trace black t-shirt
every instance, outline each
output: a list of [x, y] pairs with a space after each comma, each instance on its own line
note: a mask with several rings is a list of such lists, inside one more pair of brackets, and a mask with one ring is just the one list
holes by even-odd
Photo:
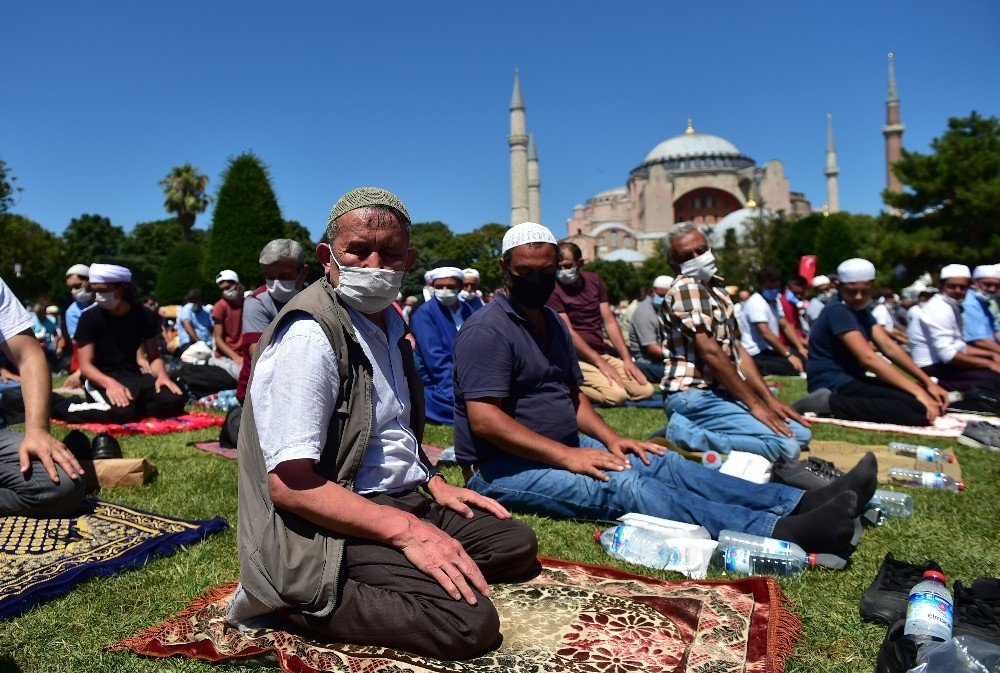
[[80, 347], [89, 344], [94, 344], [94, 365], [102, 372], [109, 375], [118, 372], [138, 373], [139, 369], [136, 360], [136, 354], [139, 347], [145, 340], [156, 337], [159, 333], [156, 317], [146, 308], [138, 304], [133, 304], [127, 313], [117, 316], [100, 308], [96, 304], [82, 312], [74, 339]]

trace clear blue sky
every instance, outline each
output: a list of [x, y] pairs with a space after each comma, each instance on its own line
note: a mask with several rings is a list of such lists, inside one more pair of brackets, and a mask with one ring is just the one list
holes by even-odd
[[361, 183], [387, 186], [404, 198], [415, 221], [440, 219], [458, 231], [509, 218], [508, 110], [514, 66], [520, 67], [529, 126], [536, 134], [540, 157], [544, 222], [562, 236], [573, 205], [604, 189], [619, 186], [656, 143], [682, 132], [689, 115], [700, 132], [722, 135], [759, 162], [781, 158], [791, 185], [819, 207], [824, 201], [825, 114], [833, 113], [841, 176], [841, 204], [845, 210], [874, 213], [881, 207], [886, 52], [895, 51], [906, 147], [924, 152], [949, 118], [971, 111], [1000, 115], [1000, 2], [940, 2], [589, 2], [236, 2], [18, 2], [5, 3], [3, 101], [0, 105], [0, 151], [25, 189], [15, 210], [58, 232], [82, 212], [101, 213], [123, 228], [164, 216], [158, 181], [174, 165], [189, 161], [209, 175], [213, 194], [229, 157], [251, 148], [268, 164], [285, 218], [299, 220], [317, 235], [335, 198]]

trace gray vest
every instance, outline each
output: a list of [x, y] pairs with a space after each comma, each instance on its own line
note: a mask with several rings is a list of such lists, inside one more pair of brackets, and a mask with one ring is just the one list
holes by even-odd
[[[326, 617], [337, 607], [338, 582], [344, 547], [343, 537], [291, 513], [274, 507], [269, 495], [267, 473], [254, 417], [249, 383], [238, 439], [239, 486], [238, 507], [238, 546], [241, 570], [240, 579], [245, 590], [272, 608], [292, 607], [315, 617]], [[338, 364], [340, 381], [335, 410], [331, 418], [326, 443], [314, 470], [320, 475], [351, 491], [373, 429], [372, 364], [364, 354], [349, 314], [328, 280], [324, 279], [306, 288], [289, 301], [260, 338], [253, 360], [254, 364], [291, 313], [307, 313], [318, 323], [329, 340]], [[404, 337], [398, 342], [411, 399], [411, 427], [419, 444], [422, 440], [424, 425], [424, 394], [421, 380], [416, 371], [409, 342]], [[420, 458], [429, 465], [421, 449]], [[269, 394], [283, 394], [273, 389]]]

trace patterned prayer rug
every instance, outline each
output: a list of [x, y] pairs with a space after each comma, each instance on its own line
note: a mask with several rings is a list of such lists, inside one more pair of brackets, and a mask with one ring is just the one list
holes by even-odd
[[97, 423], [73, 424], [54, 419], [50, 422], [54, 425], [96, 433], [106, 432], [114, 436], [142, 434], [148, 435], [190, 431], [223, 425], [225, 417], [200, 411], [195, 411], [178, 417], [168, 418], [148, 418], [136, 422], [123, 424], [103, 424]]
[[237, 460], [237, 450], [234, 448], [226, 448], [221, 446], [219, 441], [215, 440], [213, 441], [189, 442], [188, 445], [204, 451], [218, 455], [233, 460]]
[[227, 527], [228, 523], [220, 517], [205, 521], [186, 521], [97, 500], [86, 500], [77, 517], [44, 519], [16, 516], [0, 517], [0, 618], [14, 616], [26, 611], [42, 600], [65, 594], [75, 585], [91, 577], [112, 575], [130, 567], [141, 565], [153, 557], [170, 554], [180, 545], [191, 544]]
[[813, 414], [805, 414], [810, 422], [829, 424], [869, 431], [894, 433], [942, 438], [957, 438], [962, 434], [968, 422], [976, 420], [986, 421], [995, 424], [1000, 424], [996, 418], [976, 414], [969, 412], [951, 412], [937, 418], [933, 426], [908, 426], [861, 421], [855, 421], [824, 417], [818, 417]]
[[285, 672], [310, 673], [333, 671], [348, 673], [506, 673], [512, 671], [568, 671], [590, 673], [667, 672], [714, 673], [743, 672], [780, 673], [802, 626], [788, 607], [775, 579], [754, 577], [735, 581], [709, 582], [701, 581], [667, 582], [633, 575], [619, 570], [542, 558], [543, 571], [526, 583], [493, 585], [492, 598], [500, 614], [502, 641], [497, 648], [475, 659], [458, 662], [443, 662], [387, 648], [321, 643], [301, 634], [262, 628], [243, 631], [227, 625], [224, 616], [236, 583], [209, 590], [174, 617], [131, 638], [108, 646], [109, 650], [127, 650], [154, 657], [182, 656], [207, 661], [236, 663], [246, 660], [276, 664]]

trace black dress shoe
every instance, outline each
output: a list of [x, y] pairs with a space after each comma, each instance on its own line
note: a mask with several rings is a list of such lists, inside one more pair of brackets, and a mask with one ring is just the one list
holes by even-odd
[[79, 430], [72, 430], [63, 438], [62, 442], [77, 460], [92, 460], [91, 441], [84, 433]]
[[93, 460], [122, 458], [122, 452], [119, 442], [112, 436], [109, 433], [103, 432], [94, 437], [91, 448]]
[[954, 598], [955, 618], [953, 636], [972, 636], [996, 645], [1000, 645], [1000, 578], [979, 578], [968, 588], [960, 581], [954, 582]]
[[904, 635], [905, 620], [901, 619], [890, 625], [879, 651], [875, 669], [875, 673], [905, 673], [916, 666], [916, 661], [918, 648], [915, 642], [909, 637]]
[[831, 462], [811, 456], [804, 460], [793, 460], [781, 459], [775, 462], [772, 468], [771, 480], [805, 490], [812, 490], [824, 487], [837, 478], [844, 475], [844, 472], [836, 468]]
[[876, 577], [863, 595], [860, 606], [861, 617], [869, 621], [886, 624], [892, 624], [896, 621], [905, 618], [910, 588], [922, 581], [924, 571], [931, 570], [941, 572], [941, 568], [934, 560], [928, 560], [920, 565], [912, 564], [896, 560], [891, 552], [887, 553]]

